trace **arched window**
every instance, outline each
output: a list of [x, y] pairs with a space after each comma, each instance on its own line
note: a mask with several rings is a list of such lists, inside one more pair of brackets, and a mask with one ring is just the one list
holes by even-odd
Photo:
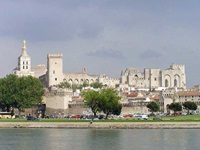
[[177, 86], [177, 80], [175, 78], [174, 82], [174, 86], [178, 87]]
[[169, 80], [165, 79], [165, 87], [168, 87], [169, 86], [168, 81]]
[[84, 81], [88, 84], [89, 84], [89, 80], [87, 79]]
[[73, 81], [74, 80], [70, 79], [68, 81], [72, 86]]
[[80, 84], [83, 84], [84, 83], [84, 79], [81, 79], [80, 82]]
[[74, 82], [75, 84], [79, 84], [79, 80], [77, 79], [75, 79]]

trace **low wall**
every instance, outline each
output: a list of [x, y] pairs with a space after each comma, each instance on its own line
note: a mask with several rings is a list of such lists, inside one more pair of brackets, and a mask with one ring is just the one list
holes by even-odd
[[53, 123], [35, 122], [20, 122], [16, 123], [10, 122], [0, 122], [0, 128], [57, 128], [76, 129], [200, 129], [200, 123], [198, 122], [182, 123], [176, 122], [178, 123], [169, 123], [171, 122], [164, 123], [160, 122], [162, 123], [155, 122], [157, 123], [146, 123], [148, 122], [143, 123], [139, 123], [121, 122], [114, 122], [110, 123], [104, 122], [94, 122], [91, 124], [89, 124], [89, 120], [88, 122], [83, 122], [75, 123], [77, 122], [69, 123], [68, 122], [66, 123], [62, 122], [58, 123]]

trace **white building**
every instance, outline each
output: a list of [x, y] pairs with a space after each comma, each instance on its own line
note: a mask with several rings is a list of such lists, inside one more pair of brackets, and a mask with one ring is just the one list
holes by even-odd
[[120, 83], [122, 84], [126, 84], [133, 87], [140, 88], [158, 89], [160, 87], [164, 87], [168, 88], [173, 87], [182, 88], [186, 89], [186, 80], [185, 67], [184, 65], [180, 65], [172, 64], [169, 69], [164, 70], [158, 69], [154, 69], [146, 68], [145, 67], [144, 72], [138, 72], [140, 71], [136, 68], [128, 68], [124, 71], [121, 72], [121, 78]]

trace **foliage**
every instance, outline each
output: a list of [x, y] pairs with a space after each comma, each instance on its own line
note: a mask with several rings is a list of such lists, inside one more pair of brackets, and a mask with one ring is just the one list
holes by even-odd
[[41, 102], [42, 101], [42, 97], [44, 94], [43, 84], [38, 79], [31, 76], [23, 77], [17, 77], [16, 75], [10, 74], [12, 75], [8, 75], [4, 78], [0, 79], [0, 107], [1, 107], [3, 111], [10, 111], [10, 108], [13, 107], [20, 109], [18, 110], [22, 110], [25, 108], [31, 107], [31, 106]]
[[189, 110], [196, 110], [197, 108], [197, 104], [193, 102], [189, 101], [187, 101], [183, 103], [184, 108], [188, 110], [188, 114], [189, 114]]
[[120, 96], [119, 98], [117, 91], [111, 88], [107, 88], [103, 90], [102, 93], [101, 99], [99, 107], [100, 107], [100, 111], [101, 110], [106, 114], [106, 118], [107, 118], [109, 114], [119, 115], [121, 112], [122, 107], [119, 101], [121, 98]]
[[71, 88], [71, 84], [68, 82], [61, 82], [61, 83], [56, 86], [56, 87], [61, 88]]
[[39, 81], [40, 80], [31, 76], [22, 76], [24, 77], [19, 77], [19, 79], [17, 83], [17, 92], [15, 98], [15, 107], [16, 107], [20, 110], [24, 110], [25, 108], [29, 108], [34, 105], [40, 103], [42, 101], [42, 97], [44, 94], [43, 84]]
[[0, 79], [0, 106], [2, 110], [2, 111], [6, 111], [8, 112], [10, 111], [10, 107], [14, 105], [14, 100], [17, 86], [17, 82], [18, 78], [16, 75], [11, 75], [13, 74], [9, 75], [8, 75], [4, 78]]
[[99, 110], [100, 112], [99, 103], [101, 99], [101, 95], [99, 91], [95, 91], [91, 90], [89, 91], [83, 92], [84, 99], [86, 103], [87, 106], [90, 107], [95, 116], [96, 116], [96, 114]]
[[[86, 87], [89, 86], [88, 82], [85, 81], [81, 84], [75, 84], [77, 83], [69, 84], [71, 83], [64, 81], [66, 82], [61, 82], [60, 84], [56, 85], [56, 87], [61, 88], [69, 88], [73, 90], [73, 92], [77, 91], [75, 90], [78, 89], [82, 90], [84, 88], [82, 87]], [[103, 84], [102, 83], [94, 82], [90, 84], [91, 87], [96, 88], [100, 88], [100, 90], [103, 86]]]
[[68, 82], [61, 82], [60, 84], [56, 85], [56, 87], [61, 88], [69, 88], [73, 90], [73, 92], [77, 91], [75, 90], [78, 89], [82, 90], [84, 86], [85, 87], [89, 86], [89, 84], [85, 81], [84, 80], [83, 84], [77, 84], [75, 83], [71, 84]]
[[153, 101], [154, 102], [151, 102], [147, 104], [147, 108], [149, 108], [153, 114], [154, 111], [155, 112], [159, 111], [160, 109], [159, 103], [158, 105], [157, 103]]
[[96, 88], [100, 88], [100, 90], [103, 86], [103, 84], [98, 82], [94, 82], [90, 84], [91, 87]]
[[182, 111], [182, 107], [180, 103], [176, 102], [177, 103], [172, 103], [169, 105], [169, 109], [174, 111], [174, 116], [177, 111]]
[[101, 112], [102, 111], [106, 114], [106, 118], [107, 118], [109, 114], [119, 115], [121, 112], [122, 106], [119, 101], [121, 98], [120, 96], [119, 98], [117, 91], [111, 88], [109, 88], [99, 91], [95, 91], [91, 90], [89, 91], [83, 92], [84, 100], [86, 101], [86, 105], [91, 108], [91, 109], [95, 116], [97, 112]]

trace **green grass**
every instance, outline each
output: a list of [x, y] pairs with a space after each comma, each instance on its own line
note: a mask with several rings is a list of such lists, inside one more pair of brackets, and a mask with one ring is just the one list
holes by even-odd
[[[184, 116], [164, 116], [163, 115], [162, 120], [153, 120], [154, 117], [149, 117], [149, 119], [147, 120], [137, 120], [137, 118], [118, 119], [114, 119], [98, 120], [93, 120], [93, 122], [200, 122], [200, 115], [188, 115]], [[90, 122], [90, 120], [72, 119], [59, 118], [57, 119], [44, 119], [33, 121], [28, 121], [25, 119], [0, 119], [0, 122]], [[161, 119], [161, 117], [156, 117], [159, 118]]]

